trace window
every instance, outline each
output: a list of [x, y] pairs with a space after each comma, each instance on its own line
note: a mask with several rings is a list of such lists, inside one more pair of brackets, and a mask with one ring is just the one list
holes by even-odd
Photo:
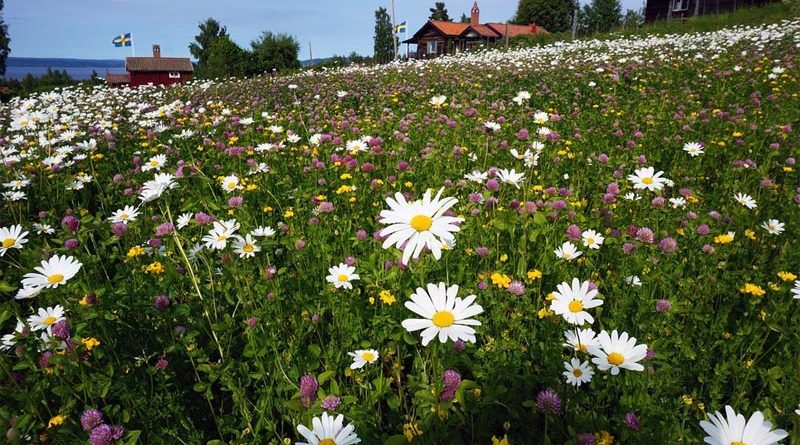
[[179, 72], [169, 72], [169, 78], [172, 79], [178, 79], [181, 77]]
[[427, 42], [427, 54], [436, 54], [437, 50], [437, 42], [434, 40]]
[[673, 11], [684, 11], [688, 9], [688, 4], [689, 0], [674, 0], [673, 7]]

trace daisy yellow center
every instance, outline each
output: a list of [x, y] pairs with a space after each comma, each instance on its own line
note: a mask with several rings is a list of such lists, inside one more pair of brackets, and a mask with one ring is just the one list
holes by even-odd
[[587, 237], [587, 244], [591, 245], [596, 243], [595, 242], [595, 241], [593, 237], [589, 237], [588, 239]]
[[344, 282], [348, 281], [348, 276], [345, 274], [340, 274], [339, 276], [338, 274], [337, 280], [340, 282]]
[[151, 160], [150, 162], [150, 166], [154, 167], [158, 166], [159, 162], [156, 160]]
[[51, 316], [46, 317], [43, 321], [44, 324], [49, 326], [50, 325], [54, 324], [57, 320], [58, 319], [54, 316], [50, 315]]
[[607, 358], [608, 362], [612, 365], [617, 366], [621, 365], [624, 361], [624, 359], [623, 355], [617, 352], [612, 352], [611, 354], [608, 354]]
[[731, 444], [729, 445], [748, 445], [745, 442], [741, 441], [734, 441], [736, 442], [731, 442]]
[[14, 245], [15, 245], [16, 241], [16, 238], [7, 238], [3, 240], [2, 245], [5, 248], [9, 248]]
[[319, 441], [319, 445], [337, 445], [335, 441], [332, 439], [327, 438]]
[[123, 220], [127, 220], [129, 218], [129, 214], [125, 213], [121, 213], [123, 214], [120, 214], [119, 219]]
[[588, 352], [588, 346], [584, 344], [579, 342], [576, 346], [577, 349], [583, 352]]
[[432, 320], [434, 325], [440, 328], [445, 328], [450, 326], [455, 322], [454, 316], [451, 312], [447, 311], [438, 311], [433, 315]]
[[230, 182], [227, 184], [227, 188], [232, 190], [233, 189], [236, 187], [236, 184], [232, 182]]
[[583, 310], [584, 306], [582, 302], [578, 300], [573, 300], [569, 303], [568, 307], [571, 312], [576, 313], [577, 313]]
[[226, 241], [228, 238], [228, 236], [226, 235], [219, 235], [217, 239], [219, 241]]
[[568, 260], [572, 258], [572, 256], [571, 254], [567, 252], [563, 252], [562, 257], [563, 255], [563, 258]]
[[54, 284], [62, 282], [64, 280], [64, 276], [61, 274], [52, 274], [47, 279], [49, 284]]
[[375, 360], [375, 356], [373, 353], [369, 352], [366, 352], [362, 354], [362, 360], [370, 362], [371, 361]]
[[247, 244], [241, 249], [245, 252], [247, 253], [251, 253], [255, 250], [254, 249], [253, 245]]
[[416, 231], [421, 232], [429, 230], [431, 228], [433, 220], [429, 216], [423, 215], [415, 215], [411, 220], [411, 225]]
[[642, 179], [642, 183], [649, 185], [653, 183], [653, 178], [651, 177], [646, 177]]
[[572, 372], [573, 375], [578, 378], [582, 376], [583, 375], [583, 371], [581, 369], [575, 368]]

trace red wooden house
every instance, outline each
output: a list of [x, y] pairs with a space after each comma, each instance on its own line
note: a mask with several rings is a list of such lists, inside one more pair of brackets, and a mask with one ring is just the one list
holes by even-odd
[[647, 0], [645, 8], [645, 22], [649, 23], [659, 20], [684, 19], [694, 16], [735, 11], [739, 8], [746, 7], [756, 6], [771, 2], [776, 0]]
[[153, 45], [153, 57], [127, 57], [125, 64], [127, 74], [106, 74], [106, 83], [111, 86], [122, 86], [126, 85], [134, 87], [150, 84], [157, 85], [167, 85], [183, 83], [192, 78], [193, 66], [189, 58], [161, 57], [159, 45]]
[[521, 35], [532, 35], [540, 33], [548, 33], [545, 29], [534, 24], [528, 25], [522, 25], [502, 23], [492, 23], [480, 24], [479, 17], [480, 11], [475, 0], [471, 12], [471, 19], [469, 23], [460, 23], [436, 20], [430, 20], [408, 40], [403, 41], [403, 43], [417, 45], [416, 53], [411, 56], [419, 59], [432, 58], [448, 54], [453, 54], [486, 46], [508, 37], [513, 37]]

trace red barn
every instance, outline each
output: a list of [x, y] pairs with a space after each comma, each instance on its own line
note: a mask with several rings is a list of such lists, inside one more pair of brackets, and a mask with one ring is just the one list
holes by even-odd
[[125, 63], [126, 75], [114, 74], [106, 74], [106, 83], [111, 86], [119, 86], [128, 85], [132, 87], [149, 84], [158, 85], [167, 85], [183, 83], [192, 78], [193, 66], [189, 58], [161, 57], [159, 45], [153, 45], [153, 57], [127, 57]]

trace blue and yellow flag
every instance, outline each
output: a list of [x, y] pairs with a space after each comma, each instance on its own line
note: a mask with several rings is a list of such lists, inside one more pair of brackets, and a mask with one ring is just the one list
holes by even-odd
[[407, 31], [407, 25], [406, 21], [396, 25], [395, 30], [395, 31], [397, 34], [402, 33], [406, 33]]
[[115, 37], [112, 41], [112, 42], [116, 47], [120, 47], [124, 46], [128, 47], [132, 46], [132, 38], [131, 33], [126, 33]]

